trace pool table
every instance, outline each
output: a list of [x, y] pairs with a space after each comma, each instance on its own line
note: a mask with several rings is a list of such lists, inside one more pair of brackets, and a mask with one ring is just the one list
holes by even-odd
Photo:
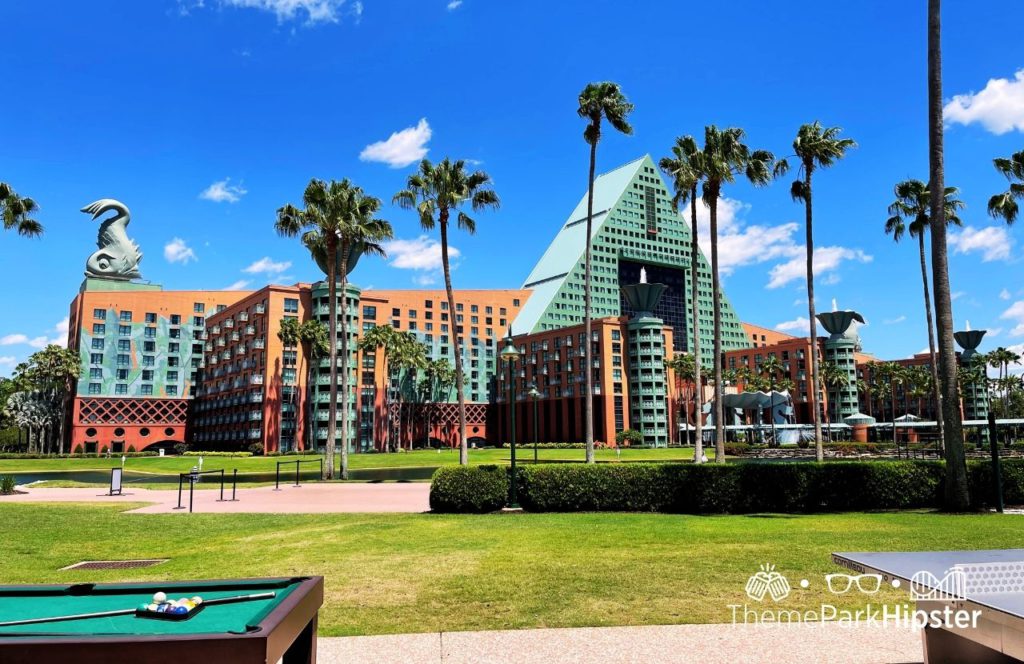
[[282, 661], [287, 664], [316, 662], [317, 615], [323, 600], [323, 577], [299, 577], [205, 581], [21, 586], [0, 586], [0, 622], [135, 608], [151, 600], [155, 592], [162, 591], [170, 598], [201, 596], [204, 600], [262, 593], [275, 593], [273, 598], [209, 605], [185, 620], [171, 621], [128, 615], [0, 627], [0, 662], [7, 664], [106, 664], [111, 662], [195, 664], [210, 662], [244, 664]]

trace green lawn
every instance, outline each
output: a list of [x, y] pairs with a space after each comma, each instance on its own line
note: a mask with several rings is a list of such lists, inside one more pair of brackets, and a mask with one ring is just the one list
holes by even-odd
[[[411, 452], [392, 453], [354, 454], [349, 455], [350, 468], [358, 469], [437, 466], [458, 463], [458, 452], [450, 450], [441, 451], [418, 450]], [[77, 458], [0, 459], [0, 473], [63, 470], [105, 469], [121, 465], [120, 457], [81, 457]], [[297, 459], [316, 460], [314, 456], [265, 457], [204, 457], [203, 470], [236, 469], [241, 473], [274, 472], [277, 462]], [[129, 458], [126, 462], [126, 470], [164, 474], [186, 472], [199, 461], [197, 457], [143, 457]], [[647, 449], [623, 450], [620, 461], [675, 461], [693, 458], [693, 448], [673, 448], [669, 449]], [[482, 449], [469, 451], [470, 464], [509, 463], [510, 452], [506, 449]], [[538, 450], [541, 461], [584, 461], [584, 450], [549, 450]], [[517, 458], [525, 463], [533, 462], [533, 448], [517, 449]], [[617, 457], [614, 450], [597, 450], [597, 461], [615, 461]]]
[[[120, 515], [121, 506], [3, 504], [0, 499], [0, 566], [5, 583], [69, 582], [322, 574], [328, 579], [320, 626], [323, 635], [368, 634], [510, 628], [730, 622], [729, 604], [743, 604], [746, 579], [763, 563], [772, 563], [792, 582], [793, 594], [776, 608], [811, 609], [826, 601], [847, 609], [862, 605], [863, 595], [832, 596], [824, 590], [823, 574], [840, 571], [828, 561], [830, 552], [840, 550], [897, 550], [1019, 547], [1021, 516], [948, 515], [920, 512], [786, 516], [777, 515], [704, 517], [648, 514], [506, 514], [479, 516], [403, 515]], [[169, 563], [147, 570], [91, 572], [57, 570], [83, 559], [118, 559], [135, 557], [170, 557]], [[890, 590], [871, 597], [872, 603], [906, 601], [906, 594]], [[807, 591], [797, 585], [802, 577], [811, 581]]]

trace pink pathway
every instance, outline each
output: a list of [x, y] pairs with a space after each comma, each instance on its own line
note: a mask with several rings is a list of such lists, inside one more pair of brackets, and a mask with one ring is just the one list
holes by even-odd
[[[365, 513], [370, 512], [415, 513], [429, 511], [429, 483], [309, 483], [299, 487], [285, 486], [276, 492], [273, 487], [239, 488], [237, 494], [238, 502], [218, 502], [219, 491], [209, 489], [195, 490], [193, 501], [193, 511], [199, 513]], [[128, 487], [122, 496], [109, 496], [100, 488], [44, 488], [18, 487], [27, 493], [0, 497], [0, 503], [45, 502], [94, 502], [106, 504], [147, 502], [151, 503], [130, 513], [187, 513], [188, 497], [187, 488], [183, 496], [184, 510], [174, 510], [178, 499], [178, 491], [132, 489]], [[230, 487], [224, 496], [230, 499]]]

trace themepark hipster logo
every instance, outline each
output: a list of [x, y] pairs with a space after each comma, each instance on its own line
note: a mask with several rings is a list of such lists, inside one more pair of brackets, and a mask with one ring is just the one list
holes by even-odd
[[747, 596], [757, 602], [761, 602], [767, 593], [773, 601], [778, 602], [787, 598], [792, 591], [787, 578], [775, 570], [775, 566], [767, 563], [760, 566], [760, 570], [754, 574], [748, 579], [745, 589]]

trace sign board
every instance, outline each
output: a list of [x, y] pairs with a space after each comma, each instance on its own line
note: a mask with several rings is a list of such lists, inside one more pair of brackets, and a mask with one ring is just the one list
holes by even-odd
[[123, 468], [111, 468], [110, 495], [122, 495], [122, 482]]

